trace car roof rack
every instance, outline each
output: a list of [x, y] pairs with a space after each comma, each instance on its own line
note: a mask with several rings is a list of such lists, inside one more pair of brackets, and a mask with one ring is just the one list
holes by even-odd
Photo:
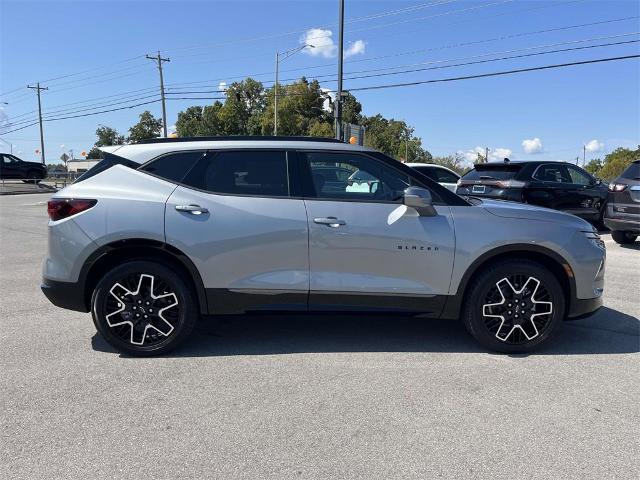
[[163, 138], [156, 138], [143, 140], [136, 143], [137, 144], [175, 143], [185, 142], [208, 141], [282, 141], [298, 141], [315, 142], [338, 143], [345, 143], [340, 140], [332, 138], [322, 137], [292, 136], [203, 136], [201, 137], [185, 137]]

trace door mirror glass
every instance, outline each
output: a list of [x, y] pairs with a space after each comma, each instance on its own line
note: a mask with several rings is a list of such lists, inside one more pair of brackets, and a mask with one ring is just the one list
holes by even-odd
[[431, 194], [429, 191], [421, 187], [412, 186], [404, 190], [403, 201], [404, 205], [414, 208], [422, 216], [433, 216], [437, 214], [433, 206]]

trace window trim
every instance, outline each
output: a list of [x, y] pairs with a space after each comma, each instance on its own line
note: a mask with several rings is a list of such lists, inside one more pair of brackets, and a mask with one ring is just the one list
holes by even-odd
[[[165, 181], [172, 184], [181, 185], [181, 182], [176, 182], [160, 175], [144, 170], [144, 168], [167, 156], [177, 154], [197, 152], [202, 152], [202, 156], [205, 157], [209, 154], [209, 149], [195, 149], [191, 150], [180, 150], [168, 152], [165, 152], [145, 162], [137, 167], [136, 170], [154, 177]], [[184, 179], [201, 159], [198, 159], [185, 173], [182, 179]]]

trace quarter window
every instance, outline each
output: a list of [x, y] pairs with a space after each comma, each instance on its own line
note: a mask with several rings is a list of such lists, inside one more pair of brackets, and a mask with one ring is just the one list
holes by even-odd
[[573, 167], [568, 167], [570, 177], [573, 184], [582, 185], [588, 185], [592, 184], [592, 179], [588, 175], [577, 168]]
[[249, 150], [242, 151], [219, 151], [202, 158], [188, 174], [183, 183], [189, 186], [214, 193], [237, 195], [274, 196], [289, 196], [288, 168], [286, 155], [284, 151]]
[[[327, 198], [378, 201], [400, 201], [404, 190], [411, 184], [408, 176], [373, 159], [363, 155], [344, 153], [346, 154], [327, 152], [309, 152], [302, 154], [308, 164], [312, 179], [312, 185], [316, 198]], [[327, 171], [335, 170], [338, 174], [327, 175]], [[350, 173], [345, 180], [345, 171]]]

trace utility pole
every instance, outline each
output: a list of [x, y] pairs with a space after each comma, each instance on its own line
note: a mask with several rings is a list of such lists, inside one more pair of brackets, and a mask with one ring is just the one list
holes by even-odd
[[343, 76], [343, 54], [344, 32], [344, 0], [339, 0], [339, 28], [338, 51], [338, 80], [335, 104], [334, 108], [335, 120], [335, 129], [336, 139], [342, 140], [342, 98]]
[[41, 104], [41, 91], [49, 89], [46, 87], [41, 87], [39, 82], [34, 86], [28, 85], [27, 88], [35, 90], [37, 94], [38, 104], [39, 125], [40, 129], [41, 151], [41, 159], [43, 166], [45, 163], [45, 150], [44, 145], [43, 124]]
[[488, 147], [485, 147], [485, 156], [484, 163], [488, 163], [488, 159], [489, 149]]
[[583, 145], [583, 168], [586, 164], [586, 145]]
[[169, 58], [162, 58], [159, 50], [156, 56], [152, 56], [146, 55], [146, 58], [155, 61], [157, 65], [159, 71], [160, 83], [160, 88], [162, 108], [163, 126], [163, 130], [164, 138], [167, 138], [167, 120], [166, 115], [165, 94], [163, 78], [163, 72], [162, 63], [171, 61]]
[[409, 131], [410, 130], [406, 129], [406, 133], [405, 150], [405, 162], [408, 163], [409, 161], [408, 153], [409, 135]]

